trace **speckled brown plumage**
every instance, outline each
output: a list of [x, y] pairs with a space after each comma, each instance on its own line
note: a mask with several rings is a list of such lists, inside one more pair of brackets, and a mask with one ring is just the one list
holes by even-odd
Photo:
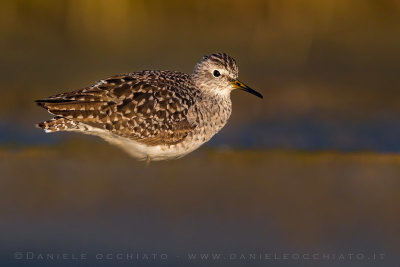
[[[114, 76], [98, 82], [93, 86], [74, 92], [59, 94], [36, 102], [53, 114], [61, 117], [60, 121], [64, 118], [89, 125], [94, 127], [106, 129], [120, 136], [126, 137], [145, 144], [174, 144], [183, 138], [195, 127], [195, 123], [189, 123], [186, 116], [195, 99], [199, 92], [190, 84], [189, 76], [182, 73], [163, 71], [143, 71], [143, 72]], [[58, 128], [50, 128], [54, 132]]]

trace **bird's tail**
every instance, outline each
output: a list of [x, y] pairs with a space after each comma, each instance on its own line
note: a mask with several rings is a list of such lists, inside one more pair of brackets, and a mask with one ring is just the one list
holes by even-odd
[[59, 116], [57, 116], [52, 119], [47, 121], [41, 122], [36, 125], [39, 128], [41, 128], [47, 133], [62, 131], [74, 130], [79, 128], [77, 124], [73, 121]]

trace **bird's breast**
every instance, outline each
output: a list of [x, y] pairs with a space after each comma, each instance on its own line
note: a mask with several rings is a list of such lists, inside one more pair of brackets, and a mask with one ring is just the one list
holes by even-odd
[[190, 116], [190, 120], [194, 121], [197, 126], [192, 133], [192, 137], [198, 140], [194, 141], [200, 141], [207, 142], [214, 135], [222, 129], [227, 122], [231, 114], [231, 101], [229, 97], [227, 98], [213, 98], [205, 99], [196, 104], [192, 109]]

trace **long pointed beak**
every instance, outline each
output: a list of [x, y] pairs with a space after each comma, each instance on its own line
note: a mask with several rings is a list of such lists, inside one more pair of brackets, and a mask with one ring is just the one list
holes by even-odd
[[240, 89], [247, 92], [252, 94], [262, 99], [263, 99], [263, 96], [258, 92], [254, 90], [238, 80], [236, 80], [232, 82], [233, 87], [236, 89]]

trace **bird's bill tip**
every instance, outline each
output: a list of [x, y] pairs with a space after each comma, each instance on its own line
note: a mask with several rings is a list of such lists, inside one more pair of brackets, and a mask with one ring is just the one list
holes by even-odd
[[261, 94], [248, 86], [240, 81], [238, 80], [236, 80], [232, 82], [233, 87], [236, 89], [240, 89], [247, 92], [252, 94], [262, 99], [264, 99], [263, 98], [262, 94]]

